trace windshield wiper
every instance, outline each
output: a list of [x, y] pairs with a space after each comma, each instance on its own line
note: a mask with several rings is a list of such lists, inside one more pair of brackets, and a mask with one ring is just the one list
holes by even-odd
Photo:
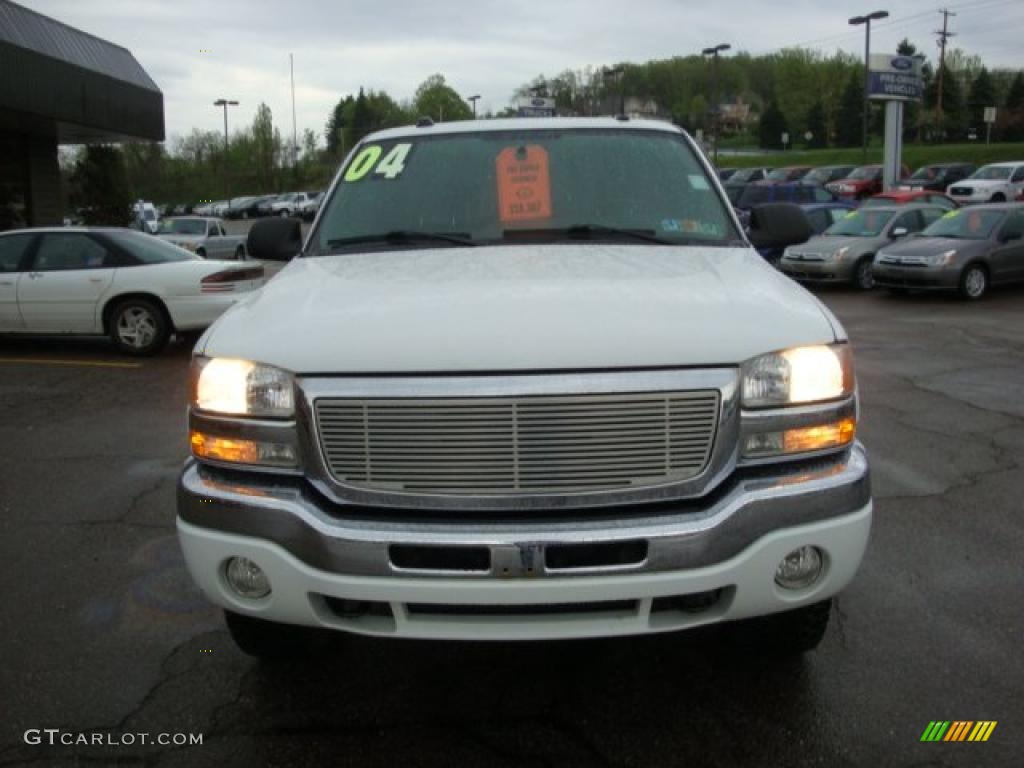
[[503, 236], [506, 241], [526, 240], [531, 242], [560, 236], [573, 240], [587, 240], [604, 237], [639, 240], [664, 245], [679, 245], [685, 243], [675, 240], [668, 240], [658, 237], [653, 230], [620, 228], [600, 225], [579, 224], [564, 228], [520, 229], [504, 229]]
[[404, 244], [416, 242], [442, 242], [465, 247], [474, 247], [478, 245], [472, 241], [471, 236], [467, 233], [450, 233], [404, 230], [392, 230], [384, 233], [333, 239], [327, 242], [327, 247], [340, 247], [352, 245], [380, 243], [391, 244]]
[[671, 245], [673, 242], [657, 236], [653, 230], [621, 228], [589, 224], [577, 224], [569, 227], [564, 231], [569, 238], [601, 236], [614, 236], [661, 244]]

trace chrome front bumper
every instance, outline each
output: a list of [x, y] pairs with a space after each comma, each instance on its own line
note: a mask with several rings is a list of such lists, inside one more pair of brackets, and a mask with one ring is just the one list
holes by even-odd
[[773, 531], [847, 516], [870, 505], [870, 479], [866, 454], [859, 442], [843, 454], [792, 465], [775, 465], [739, 470], [716, 491], [703, 498], [619, 508], [536, 513], [481, 513], [471, 517], [332, 504], [302, 479], [223, 471], [188, 461], [178, 484], [178, 519], [193, 529], [260, 540], [275, 546], [308, 567], [324, 573], [374, 577], [450, 579], [580, 577], [615, 573], [624, 575], [700, 568], [730, 559]]

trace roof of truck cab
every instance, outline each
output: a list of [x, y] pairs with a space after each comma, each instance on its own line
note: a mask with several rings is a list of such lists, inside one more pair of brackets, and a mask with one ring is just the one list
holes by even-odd
[[671, 123], [659, 120], [607, 117], [567, 118], [555, 117], [551, 118], [501, 118], [445, 122], [421, 126], [411, 125], [387, 129], [369, 135], [363, 141], [380, 141], [398, 138], [504, 131], [551, 131], [589, 129], [641, 130], [680, 134], [685, 132]]

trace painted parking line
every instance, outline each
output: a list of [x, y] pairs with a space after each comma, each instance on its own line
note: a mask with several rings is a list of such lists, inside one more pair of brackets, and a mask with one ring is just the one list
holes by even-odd
[[99, 361], [83, 360], [72, 360], [41, 358], [16, 358], [0, 357], [0, 364], [56, 365], [86, 367], [122, 368], [133, 369], [142, 367], [143, 363], [131, 362]]

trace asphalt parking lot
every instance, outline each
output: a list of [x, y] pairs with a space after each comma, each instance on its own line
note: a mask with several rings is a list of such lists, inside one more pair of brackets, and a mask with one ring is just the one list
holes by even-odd
[[[185, 404], [189, 347], [178, 342], [157, 358], [138, 361], [116, 356], [104, 341], [0, 340], [0, 581], [5, 589], [0, 654], [0, 764], [193, 766], [198, 765], [523, 766], [785, 765], [790, 766], [1017, 766], [1024, 751], [1023, 568], [1024, 289], [998, 290], [977, 305], [942, 296], [896, 297], [829, 289], [820, 295], [845, 323], [854, 342], [863, 404], [861, 436], [872, 456], [876, 507], [872, 539], [863, 569], [839, 601], [823, 646], [802, 660], [782, 665], [725, 648], [715, 632], [603, 641], [483, 645], [333, 638], [316, 653], [278, 668], [264, 668], [234, 649], [218, 612], [206, 604], [186, 574], [173, 530], [175, 477], [186, 453]], [[26, 729], [112, 734], [202, 733], [201, 747], [25, 744]], [[987, 743], [920, 743], [926, 724], [936, 720], [997, 720]]]

